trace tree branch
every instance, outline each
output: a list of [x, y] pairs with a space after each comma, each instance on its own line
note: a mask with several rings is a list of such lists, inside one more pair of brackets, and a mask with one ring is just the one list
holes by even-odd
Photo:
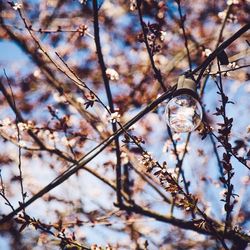
[[[99, 28], [98, 9], [98, 5], [97, 0], [93, 0], [93, 5], [94, 25], [94, 34], [97, 53], [99, 63], [101, 70], [107, 96], [110, 109], [111, 113], [115, 113], [111, 90], [110, 88], [109, 81], [108, 77], [106, 73], [106, 68], [103, 57], [99, 33]], [[122, 186], [121, 182], [122, 182], [121, 160], [120, 153], [121, 155], [118, 135], [115, 139], [115, 143], [116, 157], [117, 160], [116, 165], [116, 180], [117, 190], [116, 188], [117, 196], [117, 201], [119, 204], [122, 203], [122, 198], [121, 194]], [[117, 126], [116, 123], [112, 123], [112, 129], [114, 134], [117, 130]]]

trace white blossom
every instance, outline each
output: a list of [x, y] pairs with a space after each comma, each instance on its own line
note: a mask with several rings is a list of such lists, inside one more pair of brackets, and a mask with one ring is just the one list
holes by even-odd
[[26, 146], [26, 142], [22, 140], [20, 140], [18, 144], [19, 144], [20, 147], [25, 147]]
[[165, 40], [167, 34], [168, 33], [164, 31], [160, 31], [161, 35], [160, 33], [160, 40], [163, 41]]
[[42, 74], [41, 73], [40, 69], [36, 69], [33, 74], [35, 78], [36, 77], [38, 77]]
[[22, 131], [23, 131], [28, 129], [28, 125], [25, 123], [19, 122], [18, 125], [19, 130]]
[[223, 20], [224, 18], [225, 20], [226, 14], [226, 10], [223, 11], [218, 13], [218, 17]]
[[229, 6], [235, 4], [239, 4], [239, 0], [227, 0], [227, 5]]
[[129, 161], [128, 155], [124, 152], [122, 152], [120, 156], [121, 156], [121, 160], [122, 159], [124, 164], [127, 164]]
[[13, 8], [14, 10], [18, 10], [22, 8], [22, 4], [20, 3], [14, 3]]
[[106, 73], [110, 80], [119, 80], [119, 75], [117, 71], [111, 68], [107, 68], [106, 71]]
[[121, 121], [120, 120], [120, 114], [118, 112], [114, 112], [112, 113], [111, 113], [109, 118], [109, 122], [114, 123]]
[[77, 0], [82, 4], [86, 4], [87, 2], [87, 0]]
[[130, 0], [130, 9], [131, 11], [135, 11], [136, 7], [136, 0]]
[[205, 49], [205, 51], [204, 51], [206, 56], [208, 57], [212, 52], [210, 49]]
[[168, 173], [166, 174], [171, 175], [172, 178], [176, 179], [178, 176], [178, 172], [176, 171], [179, 171], [175, 168], [169, 168], [162, 170], [166, 173], [164, 174]]
[[6, 117], [8, 118], [4, 118], [1, 123], [3, 126], [7, 126], [11, 125], [12, 122], [11, 122], [10, 118]]
[[232, 23], [236, 23], [238, 19], [237, 16], [231, 13], [230, 15], [229, 13], [229, 17], [228, 21]]

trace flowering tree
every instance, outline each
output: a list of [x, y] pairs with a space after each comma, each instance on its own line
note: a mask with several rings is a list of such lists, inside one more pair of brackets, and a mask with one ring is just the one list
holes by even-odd
[[[1, 1], [0, 30], [1, 67], [0, 96], [1, 105], [0, 120], [1, 150], [0, 156], [1, 176], [1, 195], [0, 242], [2, 249], [110, 249], [246, 249], [250, 242], [249, 225], [250, 210], [248, 206], [250, 175], [250, 158], [249, 144], [250, 138], [248, 94], [250, 90], [249, 75], [249, 54], [250, 2], [246, 0], [210, 1], [174, 1], [139, 0], [95, 1], [54, 0], [34, 1], [28, 0], [20, 2]], [[176, 93], [176, 84], [181, 75], [192, 80], [197, 89], [197, 97], [202, 106], [203, 118], [193, 133], [178, 133], [166, 125], [165, 105]]]

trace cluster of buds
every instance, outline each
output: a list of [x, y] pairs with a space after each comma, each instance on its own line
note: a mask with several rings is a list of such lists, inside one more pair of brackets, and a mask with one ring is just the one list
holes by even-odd
[[88, 28], [86, 25], [80, 25], [77, 30], [79, 34], [79, 36], [82, 36], [80, 37], [84, 36]]
[[140, 163], [144, 165], [147, 169], [147, 172], [151, 172], [152, 170], [156, 165], [156, 161], [153, 159], [151, 154], [147, 152], [143, 152], [142, 155], [142, 160], [141, 158]]
[[174, 196], [178, 194], [180, 190], [179, 191], [179, 187], [176, 185], [177, 179], [177, 171], [176, 169], [168, 168], [167, 170], [166, 165], [164, 168], [159, 171], [158, 175], [161, 185], [166, 191], [171, 193], [172, 196]]
[[[156, 24], [157, 23], [152, 24], [148, 24], [148, 25], [144, 23], [144, 29], [147, 37], [147, 41], [152, 54], [158, 53], [160, 52], [162, 48], [162, 44], [165, 39], [166, 36], [166, 32], [165, 32], [160, 29], [160, 25]], [[140, 42], [144, 42], [144, 34], [142, 33], [140, 33], [138, 37], [138, 39]]]
[[[32, 129], [33, 131], [34, 127], [34, 122], [29, 120], [25, 124], [24, 122], [20, 122], [16, 123], [16, 122], [11, 120], [11, 119], [7, 117], [2, 120], [0, 120], [0, 132], [3, 137], [15, 141], [21, 147], [25, 147], [27, 146], [27, 142], [22, 139], [24, 132]], [[18, 125], [18, 129], [17, 127]]]

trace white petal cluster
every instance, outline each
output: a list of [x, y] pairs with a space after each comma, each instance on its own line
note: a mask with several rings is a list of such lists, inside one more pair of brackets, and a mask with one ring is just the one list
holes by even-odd
[[13, 8], [14, 10], [18, 10], [22, 8], [22, 4], [20, 3], [14, 3]]
[[112, 113], [111, 113], [109, 118], [109, 122], [114, 123], [119, 122], [120, 121], [120, 117], [121, 117], [119, 113], [118, 112], [114, 112]]
[[160, 40], [163, 42], [165, 39], [167, 35], [167, 32], [163, 31], [160, 31], [161, 35], [160, 36]]
[[204, 52], [207, 57], [213, 52], [209, 49], [205, 49], [205, 51]]
[[86, 4], [87, 0], [77, 0], [82, 4]]
[[106, 73], [109, 79], [112, 80], [119, 80], [119, 75], [117, 71], [111, 68], [107, 68], [106, 71]]
[[239, 0], [227, 0], [227, 5], [229, 6], [235, 4], [239, 4]]

